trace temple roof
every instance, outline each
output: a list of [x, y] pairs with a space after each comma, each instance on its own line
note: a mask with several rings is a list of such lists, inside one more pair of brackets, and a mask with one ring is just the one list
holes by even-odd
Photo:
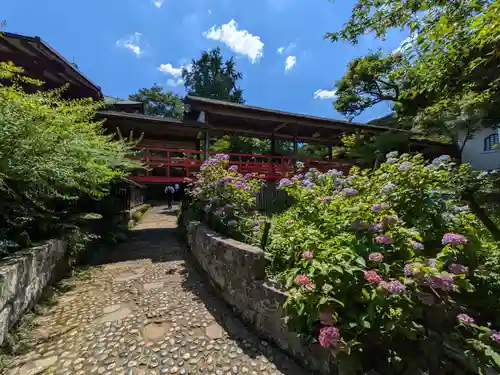
[[[43, 89], [51, 89], [60, 88], [69, 82], [69, 87], [62, 96], [69, 98], [81, 98], [90, 97], [96, 100], [103, 99], [100, 87], [95, 84], [79, 71], [76, 64], [72, 63], [67, 60], [48, 44], [38, 37], [31, 37], [5, 32], [0, 32], [0, 61], [12, 61], [15, 65], [23, 68], [27, 76], [44, 81]], [[26, 87], [27, 91], [39, 89], [35, 87]]]

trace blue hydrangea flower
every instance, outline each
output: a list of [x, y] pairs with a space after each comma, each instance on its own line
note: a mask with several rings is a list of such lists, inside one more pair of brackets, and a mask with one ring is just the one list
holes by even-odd
[[282, 178], [284, 179], [281, 179], [278, 185], [278, 188], [282, 188], [282, 187], [291, 185], [293, 184], [292, 181], [287, 178]]

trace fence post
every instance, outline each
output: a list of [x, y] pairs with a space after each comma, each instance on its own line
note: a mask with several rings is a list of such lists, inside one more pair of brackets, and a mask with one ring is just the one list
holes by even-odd
[[271, 224], [270, 222], [266, 221], [264, 228], [263, 235], [261, 241], [261, 247], [264, 251], [268, 241]]

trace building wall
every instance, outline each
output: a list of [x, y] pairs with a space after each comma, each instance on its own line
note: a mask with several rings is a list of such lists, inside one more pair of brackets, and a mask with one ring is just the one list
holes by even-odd
[[500, 147], [495, 147], [488, 151], [484, 149], [485, 138], [492, 134], [499, 132], [499, 129], [486, 128], [479, 132], [471, 139], [467, 140], [462, 155], [462, 161], [470, 164], [473, 169], [487, 170], [491, 170], [500, 168]]

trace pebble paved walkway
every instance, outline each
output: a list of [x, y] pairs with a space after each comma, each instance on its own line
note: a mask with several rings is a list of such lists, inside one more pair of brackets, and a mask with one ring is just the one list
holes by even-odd
[[38, 338], [38, 343], [29, 354], [18, 359], [16, 367], [8, 375], [65, 374], [84, 375], [88, 374], [111, 375], [117, 374], [136, 375], [169, 374], [227, 375], [232, 374], [266, 375], [277, 374], [301, 375], [306, 373], [281, 352], [252, 334], [242, 324], [213, 293], [193, 267], [185, 248], [178, 240], [176, 216], [163, 205], [153, 208], [133, 230], [131, 240], [118, 246], [110, 255], [106, 264], [92, 267], [88, 278], [70, 280], [75, 288], [62, 295], [48, 313], [38, 318], [38, 328], [31, 334]]

